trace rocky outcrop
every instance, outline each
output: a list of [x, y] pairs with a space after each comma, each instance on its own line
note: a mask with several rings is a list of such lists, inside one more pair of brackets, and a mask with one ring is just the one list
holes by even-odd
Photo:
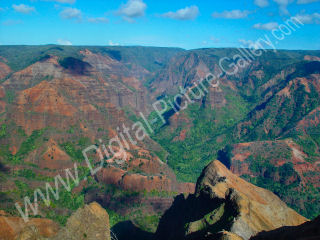
[[186, 198], [182, 195], [176, 198], [172, 206], [163, 216], [160, 222], [157, 232], [157, 239], [213, 239], [209, 237], [223, 230], [235, 234], [244, 239], [248, 239], [252, 236], [263, 230], [271, 230], [283, 226], [296, 226], [308, 220], [303, 217], [290, 208], [275, 195], [269, 191], [255, 186], [249, 183], [233, 174], [219, 161], [213, 161], [205, 168], [197, 182], [195, 195], [191, 195]]
[[92, 204], [86, 205], [82, 208], [78, 209], [68, 220], [66, 226], [59, 230], [58, 225], [51, 220], [45, 219], [30, 219], [27, 223], [23, 221], [23, 219], [18, 217], [0, 216], [0, 240], [43, 240], [47, 239], [54, 240], [111, 240], [109, 218], [108, 214], [98, 203], [94, 202]]
[[22, 218], [18, 217], [4, 216], [0, 216], [0, 239], [3, 240], [41, 240], [44, 238], [48, 238], [54, 236], [58, 232], [59, 226], [51, 220], [47, 219], [37, 219], [39, 218], [30, 219], [26, 224]]
[[217, 198], [231, 201], [234, 205], [235, 211], [239, 213], [234, 217], [230, 231], [237, 234], [245, 239], [262, 229], [273, 229], [280, 226], [289, 225], [297, 225], [307, 220], [288, 207], [275, 195], [269, 191], [255, 186], [239, 178], [233, 174], [222, 164], [218, 161], [214, 161], [205, 169], [197, 184], [196, 194], [199, 196], [202, 194], [210, 194], [210, 198]]
[[63, 239], [74, 240], [111, 240], [110, 233], [109, 215], [98, 203], [94, 202], [92, 204], [86, 205], [82, 208], [79, 209], [69, 218], [65, 227], [59, 231], [57, 235], [50, 239], [52, 240], [59, 240]]
[[251, 240], [275, 240], [273, 239], [282, 240], [294, 240], [292, 239], [301, 240], [313, 240], [320, 239], [320, 216], [318, 216], [318, 217], [311, 221], [306, 222], [298, 226], [284, 227], [279, 228], [268, 232], [264, 231], [253, 237], [249, 239]]
[[153, 190], [170, 192], [189, 193], [193, 193], [195, 186], [191, 183], [179, 183], [177, 180], [175, 175], [168, 165], [164, 163], [156, 156], [153, 155], [148, 151], [135, 146], [135, 149], [127, 152], [126, 166], [121, 168], [116, 165], [110, 165], [102, 169], [97, 173], [96, 178], [99, 182], [106, 184], [112, 184], [120, 187], [125, 190], [136, 191], [140, 192], [145, 191], [151, 191]]

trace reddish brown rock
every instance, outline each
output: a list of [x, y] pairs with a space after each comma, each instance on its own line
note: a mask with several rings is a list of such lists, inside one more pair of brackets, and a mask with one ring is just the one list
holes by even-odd
[[23, 232], [27, 231], [28, 228], [32, 227], [36, 228], [38, 233], [40, 237], [46, 237], [46, 238], [54, 236], [58, 231], [59, 229], [58, 225], [51, 220], [47, 219], [37, 219], [39, 218], [30, 219], [26, 224], [22, 218], [16, 217], [0, 216], [0, 239], [3, 240], [15, 240], [20, 237]]
[[25, 107], [25, 109], [20, 109], [23, 111], [28, 111], [30, 108], [31, 110], [39, 113], [43, 113], [45, 112], [51, 114], [56, 114], [64, 116], [72, 116], [76, 111], [76, 109], [64, 99], [64, 98], [55, 88], [52, 84], [46, 81], [42, 81], [41, 83], [32, 88], [22, 91], [18, 98], [17, 102], [21, 107], [21, 108]]
[[71, 168], [73, 165], [72, 161], [69, 155], [66, 154], [63, 150], [59, 148], [58, 144], [52, 139], [50, 139], [46, 145], [47, 145], [47, 150], [43, 154], [39, 163], [39, 167], [42, 168], [46, 168], [55, 170], [60, 169], [62, 169]]

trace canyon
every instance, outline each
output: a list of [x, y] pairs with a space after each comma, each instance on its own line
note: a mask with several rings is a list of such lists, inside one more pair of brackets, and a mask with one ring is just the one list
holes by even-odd
[[[319, 216], [320, 186], [320, 134], [319, 121], [320, 95], [320, 51], [277, 51], [267, 50], [233, 75], [225, 74], [218, 61], [224, 57], [231, 59], [240, 52], [236, 49], [203, 49], [187, 50], [176, 48], [138, 47], [95, 47], [43, 45], [39, 46], [0, 46], [0, 209], [4, 211], [0, 216], [5, 216], [15, 223], [21, 223], [15, 202], [24, 207], [24, 197], [32, 197], [35, 188], [45, 189], [46, 181], [53, 186], [57, 175], [64, 177], [65, 169], [72, 169], [77, 164], [80, 181], [69, 191], [62, 189], [59, 200], [53, 201], [48, 208], [43, 203], [36, 218], [32, 217], [30, 230], [47, 237], [58, 229], [73, 227], [72, 216], [80, 209], [85, 208], [83, 215], [91, 211], [86, 206], [96, 202], [93, 208], [107, 212], [108, 226], [120, 239], [126, 239], [130, 234], [161, 239], [215, 239], [216, 234], [233, 239], [248, 239], [262, 231], [268, 231], [285, 226], [294, 226]], [[87, 156], [93, 167], [102, 162], [102, 167], [96, 174], [92, 175], [83, 155], [83, 149], [94, 146]], [[209, 75], [218, 76], [219, 83], [217, 87], [198, 83]], [[165, 103], [168, 109], [163, 112], [164, 123], [152, 105], [157, 102]], [[119, 140], [109, 147], [109, 158], [104, 155], [102, 161], [99, 155], [105, 145], [118, 136]], [[6, 234], [8, 239], [14, 239], [23, 228], [17, 227]], [[124, 126], [128, 127], [134, 142], [122, 137]], [[176, 107], [172, 103], [181, 90], [190, 93], [180, 98]], [[125, 162], [119, 162], [121, 145], [125, 146]], [[140, 131], [133, 127], [137, 122], [141, 122]], [[187, 100], [190, 104], [185, 108], [181, 107]], [[47, 228], [43, 227], [44, 222], [53, 227]], [[202, 209], [207, 203], [210, 209]], [[175, 219], [175, 214], [182, 218]]]

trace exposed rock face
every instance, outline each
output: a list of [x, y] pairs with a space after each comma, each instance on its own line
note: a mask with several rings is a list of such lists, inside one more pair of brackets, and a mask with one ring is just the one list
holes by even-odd
[[47, 219], [29, 219], [29, 222], [25, 223], [23, 219], [18, 217], [0, 216], [0, 240], [40, 240], [44, 238], [52, 237], [57, 233], [59, 228], [58, 225], [51, 220]]
[[160, 161], [158, 157], [151, 155], [149, 151], [136, 147], [131, 152], [127, 152], [127, 156], [126, 167], [122, 169], [112, 165], [102, 169], [98, 172], [96, 177], [98, 181], [107, 184], [112, 184], [121, 187], [122, 189], [141, 192], [145, 190], [148, 191], [154, 190], [161, 191], [185, 193], [193, 193], [194, 191], [195, 185], [191, 183], [179, 183], [176, 179], [176, 177], [173, 172], [168, 166], [168, 165]]
[[[37, 148], [23, 157], [25, 161], [36, 165], [43, 169], [51, 169], [46, 175], [73, 166], [74, 159], [61, 147], [61, 143], [85, 137], [93, 142], [100, 138], [109, 138], [106, 133], [114, 132], [111, 137], [117, 136], [115, 129], [123, 124], [130, 127], [133, 123], [120, 108], [124, 107], [133, 112], [147, 112], [147, 91], [139, 78], [143, 79], [151, 73], [142, 67], [128, 67], [124, 63], [105, 55], [97, 54], [86, 49], [78, 53], [84, 57], [83, 61], [70, 56], [63, 59], [53, 55], [49, 55], [27, 67], [11, 75], [0, 88], [0, 114], [8, 107], [6, 118], [8, 124], [12, 122], [21, 127], [29, 137], [33, 131], [49, 128], [55, 129], [45, 134], [47, 141], [38, 144]], [[175, 190], [179, 191], [185, 187], [176, 184], [175, 177], [166, 164], [162, 164], [157, 156], [151, 156], [148, 151], [144, 152], [144, 149], [161, 148], [154, 141], [149, 138], [144, 143], [138, 142], [140, 153], [148, 157], [131, 156], [133, 160], [130, 164], [129, 170], [139, 170], [144, 174], [133, 174], [124, 176], [121, 186], [127, 190]], [[12, 152], [15, 156], [23, 140], [16, 138], [11, 135]], [[14, 93], [9, 104], [2, 100], [7, 92]], [[109, 185], [109, 180], [105, 178], [99, 179]], [[111, 174], [112, 183], [119, 183], [114, 181], [115, 177]], [[0, 69], [7, 70], [4, 66], [0, 65]], [[68, 131], [71, 127], [73, 132]], [[130, 146], [131, 149], [137, 146]]]
[[182, 196], [177, 197], [171, 208], [165, 213], [160, 222], [157, 232], [157, 239], [211, 239], [209, 234], [215, 234], [220, 231], [225, 230], [244, 239], [248, 239], [252, 236], [263, 230], [271, 230], [283, 226], [295, 226], [308, 220], [303, 217], [290, 208], [275, 195], [269, 191], [255, 186], [249, 183], [233, 174], [219, 161], [213, 161], [204, 169], [197, 183], [195, 194], [190, 196], [186, 199]]
[[43, 160], [39, 162], [39, 166], [42, 168], [54, 169], [62, 169], [71, 168], [73, 164], [72, 163], [71, 159], [58, 145], [54, 140], [50, 139], [46, 145], [47, 149], [43, 154], [42, 157]]
[[71, 104], [67, 102], [54, 86], [49, 82], [43, 81], [32, 88], [27, 89], [21, 92], [17, 100], [17, 104], [21, 106], [30, 107], [23, 110], [27, 111], [28, 109], [38, 113], [47, 113], [51, 115], [57, 114], [58, 115], [67, 116], [71, 117], [76, 111], [76, 110]]
[[[180, 55], [173, 58], [167, 68], [156, 76], [156, 80], [152, 83], [156, 93], [165, 95], [166, 94], [176, 94], [179, 90], [179, 86], [186, 89], [190, 87], [191, 89], [200, 81], [206, 78], [209, 73], [218, 75], [221, 71], [217, 64], [216, 60], [216, 56], [210, 56], [213, 58], [209, 59], [198, 52], [192, 52]], [[211, 88], [211, 86], [208, 90], [209, 94], [208, 105], [210, 105], [212, 109], [217, 107], [221, 107], [225, 105], [226, 101], [224, 94], [220, 88]], [[197, 87], [199, 91], [202, 87]], [[196, 91], [195, 89], [192, 91]]]
[[295, 239], [300, 240], [315, 240], [320, 239], [320, 216], [315, 219], [311, 221], [309, 221], [298, 226], [288, 227], [283, 227], [267, 232], [262, 232], [257, 235], [254, 237], [250, 238], [250, 240], [275, 240], [273, 239], [282, 240], [291, 240]]
[[51, 239], [53, 240], [59, 240], [63, 239], [74, 240], [111, 240], [110, 233], [109, 217], [107, 212], [98, 204], [94, 201], [92, 204], [86, 205], [82, 208], [77, 210], [68, 220], [66, 225], [56, 236]]

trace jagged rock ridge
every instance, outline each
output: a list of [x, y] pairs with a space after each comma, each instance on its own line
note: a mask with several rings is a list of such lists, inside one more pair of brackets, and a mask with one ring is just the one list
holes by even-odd
[[165, 213], [160, 222], [157, 232], [157, 239], [208, 239], [222, 230], [235, 234], [243, 239], [248, 239], [252, 236], [263, 230], [271, 230], [283, 226], [294, 226], [302, 223], [307, 220], [290, 208], [275, 195], [269, 191], [255, 186], [247, 182], [233, 174], [219, 161], [212, 161], [203, 171], [198, 181], [195, 194], [184, 198], [182, 195], [176, 198], [171, 208]]

